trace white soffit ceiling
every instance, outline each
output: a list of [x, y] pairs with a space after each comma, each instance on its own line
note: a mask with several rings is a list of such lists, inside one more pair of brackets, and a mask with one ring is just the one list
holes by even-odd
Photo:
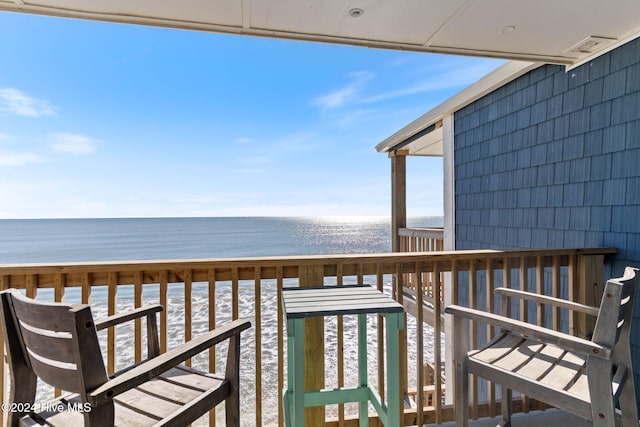
[[640, 34], [640, 0], [333, 0], [22, 0], [0, 0], [0, 10], [219, 32], [347, 44], [383, 48], [483, 56], [571, 64], [583, 61], [601, 50]]
[[439, 126], [432, 131], [422, 136], [406, 146], [403, 149], [407, 150], [409, 156], [422, 156], [443, 157], [443, 128]]

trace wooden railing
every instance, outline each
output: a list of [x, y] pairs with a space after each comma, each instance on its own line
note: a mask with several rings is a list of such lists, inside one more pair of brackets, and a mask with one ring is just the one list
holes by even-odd
[[[417, 318], [418, 305], [417, 304], [416, 289], [419, 283], [422, 289], [423, 298], [423, 303], [426, 307], [423, 314], [423, 318], [426, 323], [434, 327], [435, 321], [441, 321], [440, 317], [441, 313], [436, 314], [433, 309], [435, 305], [434, 298], [434, 287], [437, 282], [440, 286], [439, 293], [441, 306], [444, 304], [445, 294], [442, 288], [444, 281], [442, 276], [436, 280], [433, 272], [423, 272], [419, 278], [417, 272], [412, 272], [403, 274], [403, 291], [407, 297], [404, 301], [405, 310]], [[444, 250], [444, 232], [443, 228], [401, 228], [398, 232], [400, 243], [400, 252], [436, 252]]]
[[[442, 310], [442, 288], [449, 288], [448, 302], [489, 310], [496, 306], [492, 291], [497, 284], [570, 297], [584, 303], [596, 298], [592, 284], [600, 283], [604, 255], [616, 252], [611, 249], [560, 249], [554, 250], [496, 251], [473, 251], [323, 256], [85, 263], [34, 265], [0, 265], [0, 289], [23, 288], [28, 296], [58, 301], [91, 303], [97, 317], [156, 302], [167, 307], [160, 317], [161, 351], [237, 317], [251, 318], [253, 325], [252, 332], [243, 337], [242, 398], [242, 417], [246, 425], [284, 425], [279, 397], [284, 385], [284, 362], [285, 336], [280, 303], [281, 289], [308, 281], [309, 273], [316, 271], [324, 284], [370, 283], [403, 303], [403, 274], [416, 273], [419, 289], [423, 289], [419, 280], [426, 273], [434, 276], [433, 297], [435, 313]], [[430, 362], [435, 372], [442, 372], [445, 359], [442, 340], [446, 328], [442, 322], [435, 322], [433, 328], [424, 327], [422, 310], [417, 310], [415, 321], [410, 318], [400, 340], [402, 391], [414, 390], [414, 408], [405, 411], [405, 425], [453, 420], [453, 409], [445, 404], [442, 375], [433, 375], [432, 385], [425, 377], [424, 363]], [[349, 385], [354, 358], [350, 338], [356, 324], [346, 318], [333, 323], [327, 322], [325, 357], [329, 359], [324, 379], [327, 387]], [[112, 372], [144, 357], [145, 337], [142, 324], [137, 322], [128, 329], [111, 330], [103, 339], [107, 368]], [[513, 309], [532, 320], [581, 333], [586, 332], [584, 319], [561, 312], [547, 312], [523, 305]], [[493, 415], [496, 410], [496, 396], [493, 386], [483, 386], [471, 381], [473, 416]], [[384, 346], [381, 319], [371, 317], [369, 324], [377, 345], [369, 348], [377, 357], [370, 357], [370, 373], [378, 376], [383, 396], [385, 380], [382, 365]], [[328, 425], [351, 425], [357, 411], [343, 405], [327, 409]], [[215, 370], [218, 349], [193, 360], [192, 365]], [[470, 333], [473, 346], [491, 337], [492, 331], [470, 324]], [[4, 391], [9, 380], [0, 368], [0, 385]], [[421, 307], [426, 297], [423, 292], [415, 292], [416, 303]], [[524, 401], [514, 410], [528, 410], [532, 403]]]
[[400, 252], [427, 252], [444, 251], [444, 232], [443, 228], [402, 228], [397, 231], [400, 238]]

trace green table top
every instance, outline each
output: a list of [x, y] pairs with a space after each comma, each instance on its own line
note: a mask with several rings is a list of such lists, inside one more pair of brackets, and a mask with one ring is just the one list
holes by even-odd
[[284, 311], [287, 319], [295, 319], [324, 316], [377, 313], [398, 313], [403, 312], [403, 307], [389, 296], [369, 285], [347, 285], [343, 286], [299, 287], [282, 289], [282, 298]]

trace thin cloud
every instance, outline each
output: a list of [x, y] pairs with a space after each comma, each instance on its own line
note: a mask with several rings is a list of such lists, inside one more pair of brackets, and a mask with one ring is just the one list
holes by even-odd
[[347, 86], [322, 96], [316, 98], [313, 103], [318, 106], [324, 109], [331, 109], [338, 108], [354, 100], [359, 92], [366, 84], [368, 82], [375, 77], [375, 74], [368, 71], [360, 71], [349, 74], [352, 80]]
[[62, 153], [68, 153], [78, 155], [89, 154], [96, 151], [100, 141], [83, 135], [67, 133], [57, 133], [51, 135], [54, 140], [55, 141], [49, 145], [54, 151]]
[[241, 168], [237, 169], [232, 170], [235, 174], [242, 175], [258, 175], [263, 173], [264, 171], [263, 169], [255, 168]]
[[29, 164], [40, 163], [45, 162], [45, 158], [37, 154], [31, 153], [4, 153], [0, 152], [0, 167], [13, 166], [23, 166]]
[[352, 98], [356, 91], [355, 87], [349, 86], [344, 88], [323, 96], [316, 98], [314, 103], [320, 107], [328, 109], [337, 108], [345, 104], [348, 100]]
[[234, 142], [237, 144], [242, 145], [246, 144], [250, 144], [254, 142], [254, 140], [253, 138], [245, 137], [239, 137], [234, 140]]
[[440, 64], [427, 72], [424, 80], [410, 86], [365, 97], [362, 93], [368, 82], [376, 76], [367, 70], [350, 74], [352, 80], [349, 84], [330, 93], [318, 97], [314, 100], [314, 104], [326, 110], [335, 109], [351, 104], [356, 105], [374, 104], [383, 101], [441, 90], [460, 88], [465, 87], [475, 82], [496, 68], [496, 63], [483, 61], [470, 66], [462, 65], [456, 62]]
[[496, 63], [481, 63], [474, 66], [468, 67], [462, 67], [458, 66], [454, 69], [445, 70], [437, 75], [429, 77], [427, 81], [411, 86], [402, 89], [386, 92], [363, 99], [362, 102], [366, 104], [423, 93], [440, 90], [456, 88], [457, 87], [465, 87], [475, 82], [496, 68]]
[[275, 149], [279, 151], [296, 152], [301, 152], [312, 151], [318, 147], [315, 134], [311, 132], [301, 132], [282, 136], [274, 146]]
[[273, 156], [265, 154], [266, 155], [256, 155], [244, 158], [242, 160], [243, 163], [249, 165], [262, 165], [272, 163], [274, 159]]
[[21, 116], [34, 117], [38, 117], [52, 115], [56, 115], [55, 108], [47, 101], [31, 97], [19, 90], [14, 88], [2, 88], [0, 91], [0, 111], [2, 111]]

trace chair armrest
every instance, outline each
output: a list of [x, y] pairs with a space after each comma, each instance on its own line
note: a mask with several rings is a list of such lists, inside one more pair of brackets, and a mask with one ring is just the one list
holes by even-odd
[[249, 328], [252, 324], [247, 320], [239, 319], [217, 328], [177, 347], [170, 350], [163, 354], [142, 363], [130, 370], [110, 380], [95, 389], [88, 394], [89, 403], [93, 405], [100, 405], [110, 400], [115, 396], [120, 394], [156, 377], [162, 373], [201, 352], [235, 335], [239, 335], [243, 331]]
[[554, 306], [571, 310], [583, 313], [597, 317], [599, 313], [599, 308], [585, 305], [553, 297], [518, 290], [500, 287], [495, 289], [495, 293], [502, 296], [517, 298]]
[[582, 354], [586, 356], [590, 355], [605, 359], [610, 359], [612, 350], [609, 348], [584, 339], [517, 320], [511, 319], [507, 317], [455, 305], [451, 305], [445, 309], [445, 313], [451, 314], [455, 317], [464, 318], [488, 324], [497, 327], [528, 339], [533, 339], [542, 343], [552, 344], [566, 350], [573, 352]]
[[148, 305], [150, 306], [141, 307], [133, 310], [103, 318], [95, 321], [95, 326], [98, 331], [132, 320], [160, 312], [164, 310], [163, 305]]

